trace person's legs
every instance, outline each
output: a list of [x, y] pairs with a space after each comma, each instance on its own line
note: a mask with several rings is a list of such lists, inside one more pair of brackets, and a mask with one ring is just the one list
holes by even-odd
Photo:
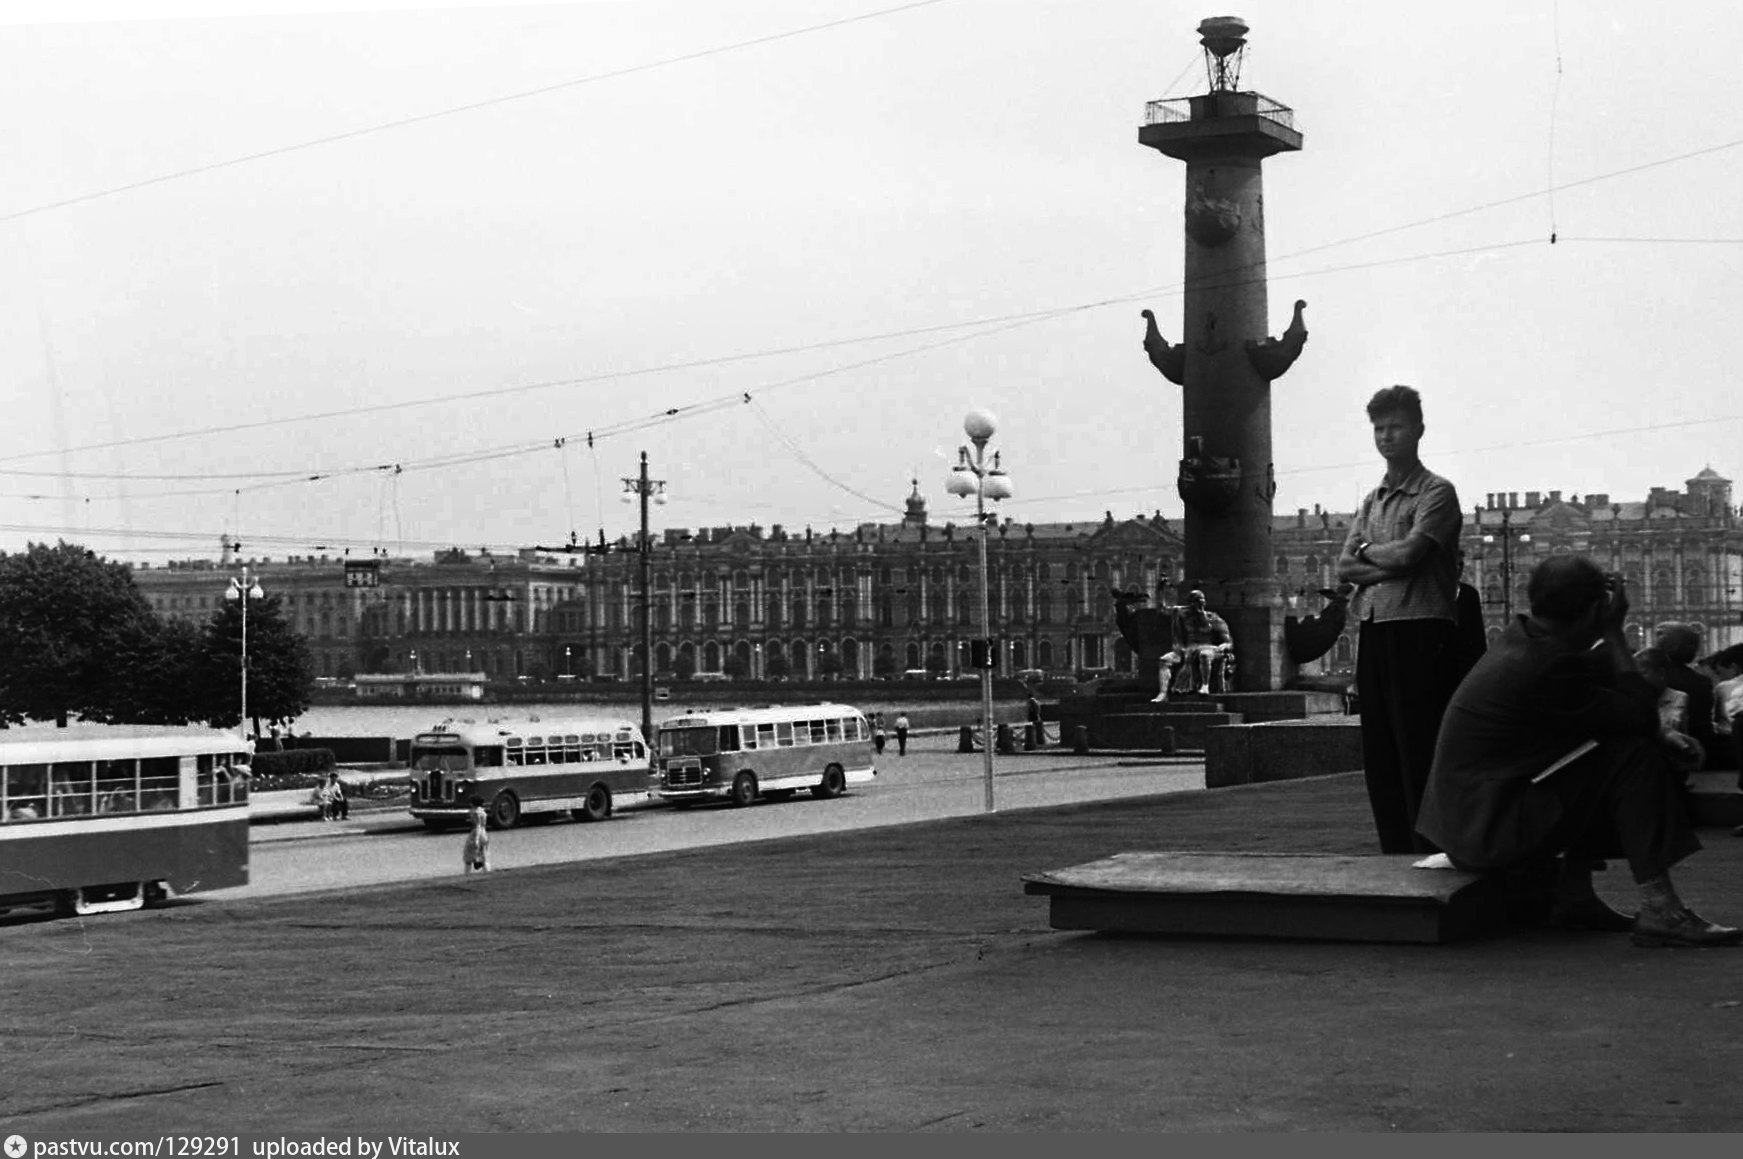
[[1433, 845], [1414, 831], [1449, 690], [1441, 657], [1452, 626], [1444, 621], [1420, 620], [1362, 624], [1356, 675], [1362, 725], [1364, 774], [1382, 853], [1434, 852]]

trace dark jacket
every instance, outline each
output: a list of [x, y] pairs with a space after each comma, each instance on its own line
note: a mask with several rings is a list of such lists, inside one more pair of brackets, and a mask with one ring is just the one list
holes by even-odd
[[1455, 688], [1487, 650], [1487, 645], [1481, 597], [1477, 589], [1468, 583], [1460, 582], [1455, 603], [1456, 627], [1452, 646], [1447, 654], [1451, 668], [1451, 687]]
[[[1518, 863], [1540, 852], [1543, 842], [1560, 817], [1560, 805], [1551, 793], [1533, 790], [1531, 779], [1587, 740], [1657, 734], [1656, 691], [1637, 671], [1614, 672], [1600, 653], [1575, 648], [1542, 633], [1520, 615], [1472, 669], [1454, 695], [1444, 717], [1418, 821], [1417, 830], [1461, 866], [1494, 868]], [[1579, 776], [1577, 762], [1555, 776]]]
[[1705, 754], [1714, 754], [1716, 743], [1714, 728], [1714, 686], [1707, 677], [1656, 648], [1649, 648], [1640, 653], [1641, 657], [1655, 656], [1667, 674], [1669, 688], [1688, 694], [1688, 718], [1684, 731], [1702, 744]]

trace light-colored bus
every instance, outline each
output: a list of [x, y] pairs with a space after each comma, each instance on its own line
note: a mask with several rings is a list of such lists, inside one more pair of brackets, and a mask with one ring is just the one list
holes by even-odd
[[483, 801], [492, 828], [512, 828], [524, 815], [544, 819], [566, 811], [579, 820], [604, 820], [617, 806], [653, 800], [649, 752], [638, 725], [617, 716], [544, 720], [449, 721], [415, 736], [410, 747], [411, 813], [432, 830], [467, 824], [473, 796]]
[[174, 895], [248, 884], [248, 745], [239, 735], [215, 730], [142, 726], [76, 725], [65, 729], [36, 725], [0, 730], [0, 916], [31, 910], [54, 909], [83, 915], [139, 908]]
[[657, 726], [658, 796], [679, 805], [712, 798], [727, 798], [740, 807], [751, 803], [760, 795], [782, 800], [805, 788], [821, 799], [839, 796], [849, 784], [869, 782], [876, 776], [871, 731], [863, 715], [850, 705], [828, 704], [712, 710], [671, 718]]

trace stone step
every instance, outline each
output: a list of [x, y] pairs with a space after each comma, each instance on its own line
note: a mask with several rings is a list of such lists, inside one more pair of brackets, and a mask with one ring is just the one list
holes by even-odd
[[1738, 789], [1738, 773], [1734, 771], [1695, 773], [1690, 778], [1690, 809], [1692, 822], [1699, 828], [1732, 828], [1743, 824], [1743, 792]]
[[1504, 898], [1492, 883], [1465, 871], [1415, 869], [1415, 856], [1186, 852], [1129, 852], [1067, 868], [1023, 876], [1025, 893], [1050, 898], [1050, 924], [1053, 929], [1175, 935], [1435, 944], [1500, 932], [1508, 926]]
[[1239, 722], [1240, 717], [1221, 712], [1204, 712], [1188, 714], [1172, 714], [1148, 712], [1107, 714], [1089, 723], [1091, 747], [1099, 749], [1166, 749], [1165, 737], [1171, 734], [1173, 750], [1203, 750], [1207, 734], [1214, 729]]
[[1304, 719], [1254, 723], [1244, 722], [1210, 731], [1204, 744], [1206, 788], [1291, 779], [1360, 770], [1364, 765], [1359, 717], [1347, 716], [1317, 716]]

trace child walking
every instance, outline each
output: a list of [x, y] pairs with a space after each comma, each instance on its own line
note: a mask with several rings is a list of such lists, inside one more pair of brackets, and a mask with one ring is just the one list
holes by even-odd
[[487, 816], [482, 799], [476, 796], [471, 799], [470, 820], [470, 829], [463, 848], [463, 861], [465, 872], [469, 874], [475, 871], [490, 871], [489, 848], [489, 836], [487, 826]]

